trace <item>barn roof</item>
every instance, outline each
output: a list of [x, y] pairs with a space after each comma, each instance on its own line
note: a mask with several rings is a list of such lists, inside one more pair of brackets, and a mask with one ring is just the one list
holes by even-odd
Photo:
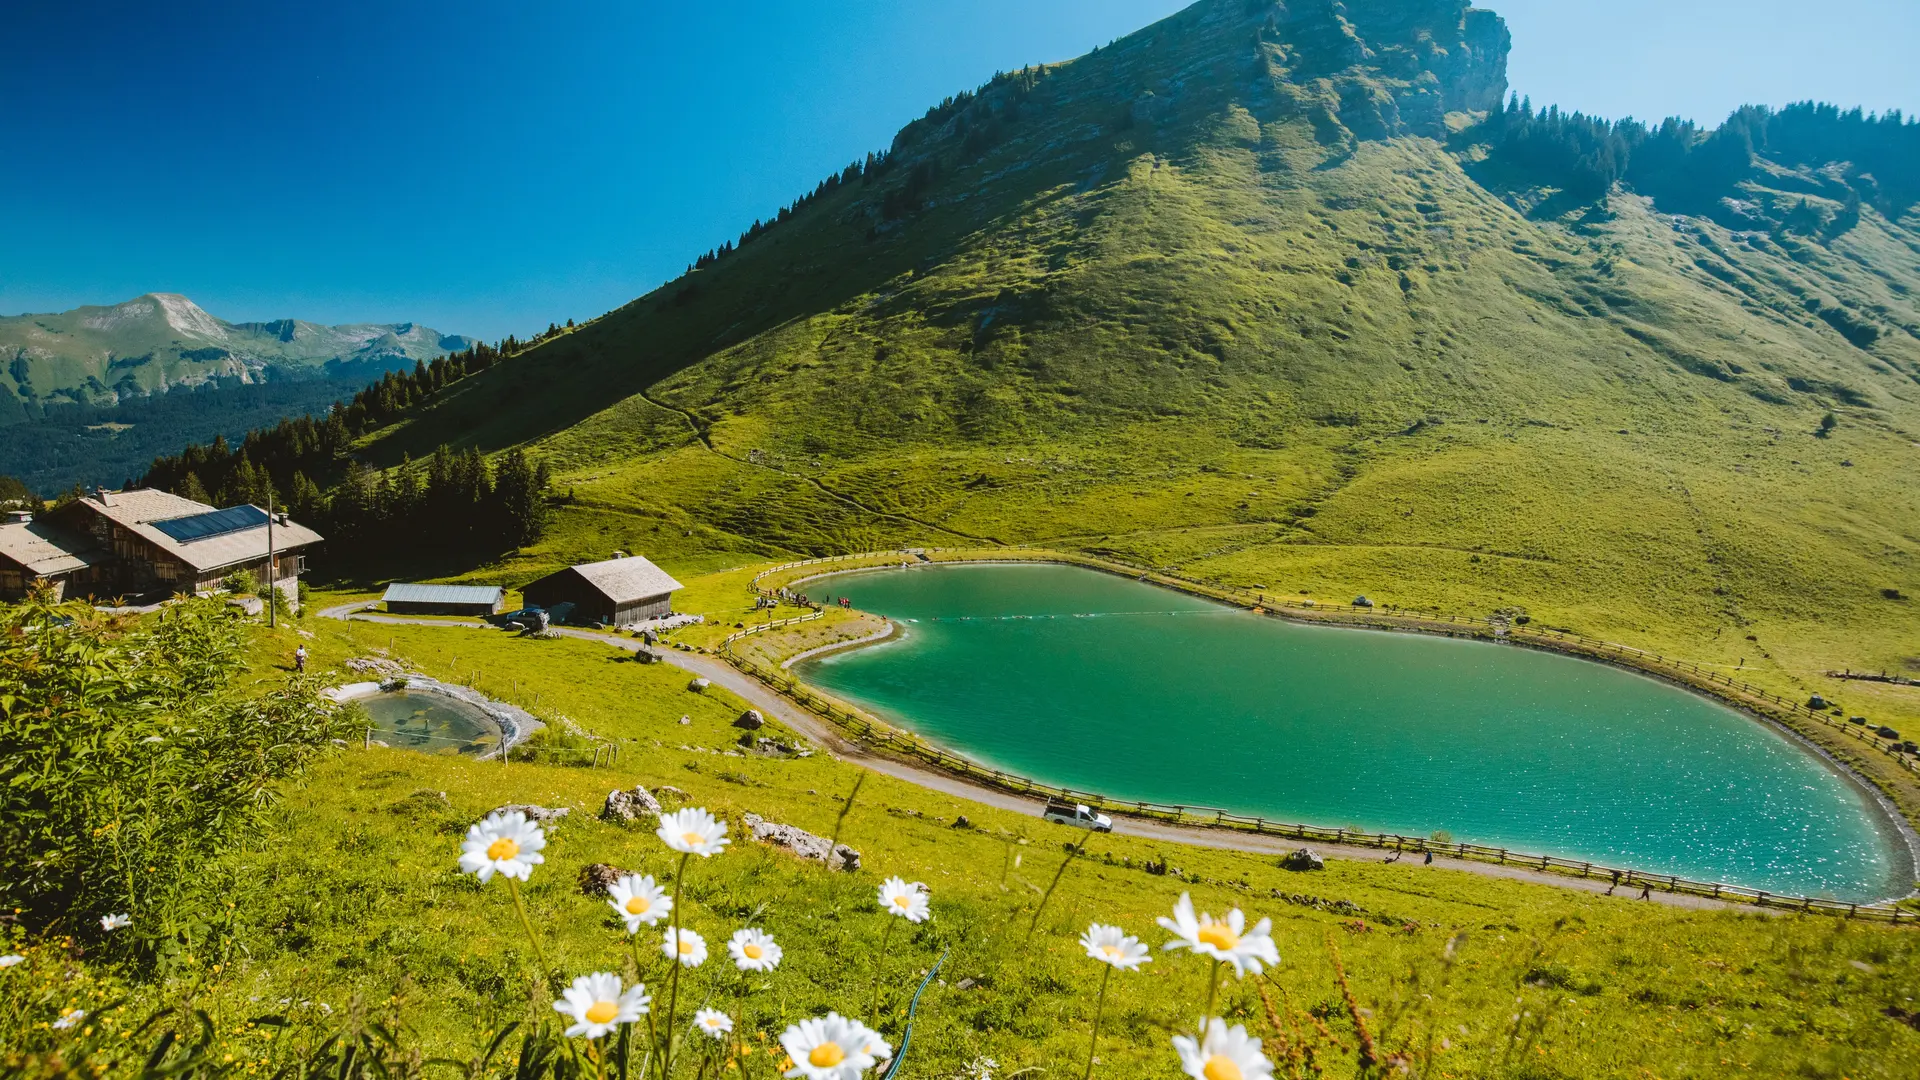
[[386, 602], [470, 605], [499, 603], [503, 595], [503, 588], [496, 586], [467, 586], [394, 583], [389, 585], [382, 599]]
[[685, 587], [646, 558], [636, 556], [574, 566], [572, 570], [618, 605], [659, 596], [679, 590]]
[[[160, 490], [132, 490], [117, 492], [100, 492], [75, 502], [111, 520], [201, 573], [266, 558], [267, 542], [266, 512], [247, 505], [222, 510]], [[283, 553], [321, 541], [321, 535], [288, 519], [276, 522], [273, 529], [274, 548]]]
[[90, 537], [72, 533], [38, 522], [15, 522], [0, 525], [0, 556], [20, 565], [30, 574], [43, 577], [74, 571], [105, 561], [107, 553], [99, 549]]

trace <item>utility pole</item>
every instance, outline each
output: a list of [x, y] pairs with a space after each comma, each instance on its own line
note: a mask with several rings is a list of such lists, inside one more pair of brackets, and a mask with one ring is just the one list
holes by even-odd
[[277, 595], [277, 571], [273, 528], [274, 520], [273, 492], [269, 480], [267, 498], [267, 512], [268, 516], [267, 529], [268, 554], [267, 561], [267, 594], [266, 598], [270, 629], [276, 626], [275, 610]]

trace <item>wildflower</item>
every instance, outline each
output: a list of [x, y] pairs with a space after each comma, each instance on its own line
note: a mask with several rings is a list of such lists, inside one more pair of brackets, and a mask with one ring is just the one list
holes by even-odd
[[1118, 927], [1096, 923], [1092, 924], [1079, 941], [1090, 958], [1110, 965], [1119, 971], [1137, 971], [1142, 964], [1152, 961], [1149, 948], [1137, 938], [1126, 934]]
[[25, 957], [20, 954], [8, 954], [4, 956], [0, 956], [0, 969], [9, 968], [25, 961]]
[[1184, 892], [1175, 906], [1173, 919], [1161, 917], [1156, 922], [1179, 937], [1165, 944], [1165, 949], [1189, 949], [1198, 955], [1231, 964], [1239, 976], [1262, 971], [1264, 965], [1278, 965], [1278, 951], [1270, 936], [1271, 920], [1263, 919], [1249, 931], [1246, 927], [1244, 914], [1236, 907], [1219, 920], [1204, 912], [1196, 918], [1190, 896]]
[[545, 861], [540, 853], [546, 843], [543, 831], [520, 811], [490, 814], [481, 823], [471, 826], [463, 843], [459, 866], [462, 872], [475, 874], [484, 884], [496, 871], [508, 879], [529, 880], [533, 866]]
[[669, 928], [663, 936], [662, 950], [667, 957], [686, 967], [699, 967], [708, 957], [707, 945], [701, 935], [684, 928], [677, 929]]
[[710, 857], [719, 853], [729, 843], [726, 824], [704, 809], [688, 808], [661, 816], [656, 835], [671, 849], [684, 853]]
[[69, 1029], [75, 1026], [85, 1019], [88, 1014], [85, 1010], [75, 1008], [64, 1010], [61, 1016], [50, 1025], [55, 1029], [62, 1030]]
[[851, 1021], [861, 1034], [859, 1044], [864, 1052], [878, 1061], [885, 1061], [891, 1059], [893, 1052], [891, 1045], [874, 1030], [857, 1021]]
[[809, 1019], [789, 1027], [781, 1036], [781, 1045], [794, 1064], [784, 1075], [791, 1080], [858, 1080], [861, 1074], [877, 1062], [863, 1049], [868, 1033], [863, 1026], [830, 1012], [826, 1017]]
[[104, 916], [99, 920], [103, 931], [111, 932], [130, 925], [132, 920], [129, 915], [124, 913], [117, 913]]
[[1180, 1058], [1183, 1072], [1194, 1080], [1264, 1080], [1272, 1076], [1272, 1065], [1260, 1054], [1261, 1040], [1249, 1036], [1242, 1024], [1230, 1028], [1218, 1017], [1208, 1020], [1204, 1039], [1197, 1041], [1189, 1036], [1175, 1036], [1171, 1041]]
[[652, 926], [673, 910], [674, 900], [659, 887], [651, 876], [629, 874], [620, 878], [609, 887], [610, 903], [626, 924], [627, 933], [637, 933], [641, 925]]
[[622, 1024], [635, 1022], [648, 1011], [651, 1000], [643, 984], [636, 984], [623, 993], [620, 979], [611, 973], [597, 972], [576, 979], [562, 994], [562, 999], [553, 1003], [553, 1008], [575, 1021], [564, 1031], [568, 1037], [602, 1038]]
[[918, 923], [928, 921], [931, 917], [929, 906], [930, 896], [925, 886], [918, 882], [910, 884], [898, 877], [890, 877], [880, 886], [878, 900], [882, 908], [911, 922]]
[[695, 1013], [694, 1023], [697, 1029], [707, 1034], [717, 1041], [724, 1042], [733, 1029], [735, 1023], [730, 1016], [719, 1010], [704, 1008]]
[[767, 972], [777, 967], [783, 957], [783, 950], [770, 935], [758, 929], [748, 928], [736, 932], [729, 941], [728, 949], [738, 969], [744, 972]]

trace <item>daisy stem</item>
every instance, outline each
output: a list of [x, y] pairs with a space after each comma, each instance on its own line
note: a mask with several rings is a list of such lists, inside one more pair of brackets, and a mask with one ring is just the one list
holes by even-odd
[[670, 980], [668, 1020], [662, 1057], [663, 1061], [662, 1076], [669, 1079], [673, 1074], [675, 1041], [677, 1037], [677, 999], [681, 970], [684, 965], [679, 957], [682, 907], [681, 900], [686, 869], [692, 853], [683, 852], [674, 880], [674, 901], [672, 909], [673, 936], [676, 954], [669, 959], [672, 965]]
[[1205, 1008], [1200, 1023], [1200, 1033], [1203, 1039], [1207, 1031], [1209, 1018], [1212, 1017], [1219, 983], [1219, 973], [1222, 961], [1214, 960], [1210, 968]]
[[1104, 973], [1097, 1001], [1086, 1069], [1083, 1080], [1091, 1080], [1104, 1008], [1104, 1001], [1114, 968], [1108, 964]]
[[884, 963], [891, 937], [897, 918], [889, 916], [880, 949], [876, 956], [872, 1012], [876, 1031], [881, 1024], [880, 1007], [880, 1000]]
[[549, 976], [549, 971], [537, 936], [532, 927], [523, 902], [517, 879], [507, 876], [507, 882], [518, 917], [528, 937], [539, 971], [539, 983], [544, 986]]

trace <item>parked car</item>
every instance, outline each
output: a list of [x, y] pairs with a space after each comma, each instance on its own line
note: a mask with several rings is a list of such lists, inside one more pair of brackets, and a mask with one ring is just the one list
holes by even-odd
[[1100, 832], [1112, 832], [1113, 820], [1107, 815], [1097, 813], [1087, 806], [1058, 800], [1050, 800], [1043, 811], [1043, 818], [1048, 821]]

